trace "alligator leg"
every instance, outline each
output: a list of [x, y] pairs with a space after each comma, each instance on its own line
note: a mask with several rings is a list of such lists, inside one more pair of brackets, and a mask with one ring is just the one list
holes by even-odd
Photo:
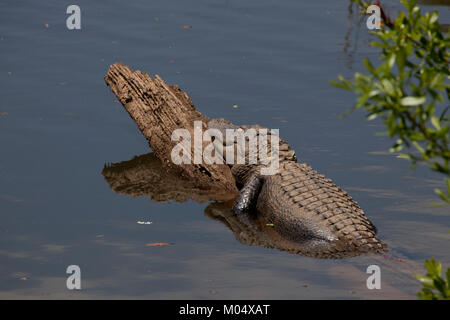
[[237, 216], [250, 213], [252, 209], [254, 209], [256, 205], [261, 188], [264, 182], [263, 177], [257, 174], [253, 174], [241, 190], [233, 208], [233, 211]]

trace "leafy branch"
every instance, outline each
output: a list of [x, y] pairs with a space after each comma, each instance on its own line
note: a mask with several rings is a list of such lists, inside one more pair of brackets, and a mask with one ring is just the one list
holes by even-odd
[[[397, 140], [390, 150], [402, 158], [409, 159], [413, 166], [420, 162], [428, 165], [431, 169], [444, 175], [446, 191], [434, 190], [446, 204], [450, 204], [450, 180], [449, 119], [448, 115], [450, 95], [450, 71], [449, 67], [450, 55], [449, 50], [450, 40], [448, 32], [443, 32], [439, 24], [437, 11], [422, 14], [415, 0], [401, 0], [407, 12], [400, 12], [394, 20], [390, 20], [377, 0], [376, 4], [380, 7], [380, 15], [383, 22], [381, 30], [370, 32], [377, 40], [371, 42], [371, 46], [380, 49], [380, 63], [376, 67], [365, 57], [364, 64], [369, 74], [355, 73], [352, 81], [338, 75], [339, 81], [330, 81], [337, 87], [352, 91], [357, 95], [356, 103], [346, 114], [362, 108], [367, 112], [367, 120], [381, 118], [387, 129], [388, 136]], [[446, 272], [446, 278], [441, 278], [442, 264], [433, 258], [425, 261], [427, 275], [414, 275], [423, 285], [422, 291], [418, 292], [418, 297], [423, 300], [450, 299], [450, 267]], [[362, 0], [352, 0], [365, 13], [370, 4]]]
[[450, 300], [450, 267], [446, 272], [446, 279], [441, 277], [442, 271], [442, 267], [441, 263], [432, 258], [431, 260], [425, 260], [425, 266], [428, 272], [426, 276], [416, 274], [413, 276], [422, 283], [423, 287], [422, 291], [417, 294], [421, 300], [443, 300], [445, 299]]
[[[432, 170], [444, 174], [447, 191], [435, 190], [442, 200], [450, 204], [450, 177], [449, 120], [448, 114], [450, 95], [450, 71], [449, 67], [450, 55], [449, 51], [450, 39], [447, 33], [443, 33], [439, 24], [437, 11], [422, 14], [415, 0], [401, 0], [407, 12], [400, 12], [393, 22], [381, 10], [381, 15], [386, 21], [380, 30], [371, 32], [377, 40], [371, 42], [371, 46], [380, 48], [380, 63], [376, 67], [365, 57], [364, 64], [369, 74], [355, 73], [352, 81], [339, 76], [339, 81], [330, 81], [334, 86], [355, 92], [358, 97], [356, 103], [347, 114], [357, 109], [364, 108], [367, 112], [367, 120], [381, 118], [387, 128], [388, 136], [397, 140], [390, 150], [402, 158], [409, 159], [413, 166], [420, 162], [427, 164]], [[360, 0], [352, 0], [365, 9], [369, 4]], [[403, 149], [412, 150], [400, 153]]]

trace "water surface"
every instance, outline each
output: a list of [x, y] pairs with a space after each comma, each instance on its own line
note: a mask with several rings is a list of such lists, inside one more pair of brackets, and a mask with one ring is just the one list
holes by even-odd
[[[410, 274], [423, 271], [422, 260], [434, 256], [448, 266], [450, 262], [448, 209], [431, 207], [427, 203], [438, 201], [431, 190], [441, 186], [441, 178], [422, 166], [410, 171], [408, 163], [386, 152], [392, 143], [386, 137], [374, 136], [385, 128], [378, 121], [366, 122], [361, 112], [341, 120], [336, 117], [353, 105], [353, 96], [329, 85], [328, 80], [362, 70], [362, 59], [366, 56], [376, 59], [376, 52], [366, 44], [370, 38], [356, 14], [349, 16], [348, 3], [341, 1], [235, 1], [231, 0], [167, 1], [82, 1], [82, 31], [68, 31], [65, 24], [67, 1], [1, 1], [0, 10], [0, 298], [245, 298], [296, 299], [309, 298], [342, 299], [413, 298], [419, 286]], [[257, 246], [242, 245], [223, 223], [204, 215], [209, 203], [185, 202], [154, 202], [148, 196], [133, 197], [112, 191], [102, 173], [105, 164], [128, 160], [151, 151], [134, 123], [103, 81], [109, 65], [118, 61], [151, 74], [158, 74], [169, 83], [177, 84], [190, 95], [198, 109], [209, 117], [224, 117], [237, 124], [257, 124], [280, 129], [280, 134], [297, 152], [298, 157], [345, 189], [356, 199], [379, 230], [379, 237], [392, 248], [389, 257], [369, 256], [340, 260], [319, 260]], [[81, 266], [83, 291], [66, 290], [66, 267], [73, 264]], [[380, 264], [382, 272], [382, 290], [367, 290], [365, 270], [369, 264]], [[449, 7], [429, 6], [427, 10], [438, 8], [443, 23], [450, 23]], [[388, 9], [394, 13], [400, 8], [396, 1], [386, 1]], [[160, 242], [172, 243], [167, 246], [149, 247], [145, 244]], [[137, 224], [140, 220], [153, 224]]]

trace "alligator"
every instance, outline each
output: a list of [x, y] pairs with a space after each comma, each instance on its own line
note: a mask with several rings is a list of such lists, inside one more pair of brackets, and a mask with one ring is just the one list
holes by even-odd
[[[259, 172], [268, 168], [262, 158], [255, 164], [232, 163], [229, 168], [223, 164], [209, 163], [172, 165], [170, 160], [173, 149], [172, 133], [175, 129], [183, 128], [189, 131], [195, 130], [195, 121], [202, 121], [202, 128], [208, 123], [209, 128], [222, 131], [239, 128], [262, 128], [258, 126], [236, 126], [224, 119], [216, 119], [210, 120], [197, 111], [188, 95], [178, 87], [167, 84], [158, 76], [154, 78], [140, 71], [134, 71], [122, 64], [117, 63], [110, 66], [105, 81], [134, 120], [154, 151], [156, 156], [168, 167], [189, 180], [195, 187], [204, 190], [222, 190], [233, 198], [240, 191], [233, 209], [236, 218], [243, 222], [252, 220], [256, 215], [263, 218], [276, 231], [305, 248], [302, 254], [320, 257], [341, 257], [382, 251], [386, 248], [376, 237], [376, 228], [366, 217], [357, 203], [342, 189], [304, 163], [298, 163], [295, 153], [285, 141], [280, 138], [278, 156], [279, 170], [274, 175], [263, 175]], [[213, 146], [223, 146], [236, 149], [233, 141], [219, 139], [223, 134], [218, 136]], [[228, 157], [227, 151], [220, 156]], [[224, 159], [227, 164], [231, 159]], [[246, 151], [246, 157], [251, 154]]]
[[[304, 163], [298, 163], [295, 152], [283, 139], [279, 138], [279, 167], [276, 173], [272, 175], [261, 175], [261, 168], [266, 165], [258, 162], [254, 164], [240, 164], [233, 162], [229, 165], [240, 191], [233, 208], [234, 215], [244, 222], [254, 219], [256, 215], [261, 215], [269, 225], [292, 241], [302, 243], [302, 254], [314, 257], [338, 258], [361, 255], [367, 253], [380, 253], [386, 251], [386, 245], [376, 237], [377, 229], [366, 216], [358, 204], [350, 195], [327, 178]], [[208, 128], [218, 130], [223, 134], [216, 137], [215, 145], [222, 144], [223, 148], [235, 148], [236, 140], [226, 139], [226, 129], [262, 129], [259, 125], [249, 126], [237, 126], [225, 119], [213, 119], [208, 122]], [[248, 161], [248, 143], [245, 149], [245, 156]], [[227, 153], [222, 151], [222, 156], [226, 162]]]

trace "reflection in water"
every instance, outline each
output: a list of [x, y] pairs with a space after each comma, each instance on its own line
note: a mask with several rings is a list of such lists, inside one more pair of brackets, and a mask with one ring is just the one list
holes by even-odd
[[353, 1], [349, 1], [348, 9], [347, 24], [348, 28], [345, 37], [344, 46], [343, 50], [347, 57], [346, 66], [350, 69], [352, 69], [352, 65], [354, 61], [354, 54], [356, 53], [357, 49], [359, 34], [363, 20], [364, 20], [364, 15], [357, 14], [357, 17], [360, 17], [356, 23], [356, 33], [353, 48], [351, 48], [351, 37], [353, 32], [354, 18], [354, 14], [355, 10], [359, 10], [357, 5]]
[[230, 195], [227, 193], [220, 193], [202, 189], [193, 186], [190, 182], [167, 170], [152, 152], [147, 154], [135, 157], [131, 160], [104, 166], [102, 173], [112, 190], [118, 193], [130, 195], [134, 197], [141, 196], [150, 196], [153, 201], [158, 202], [167, 202], [171, 201], [180, 202], [184, 202], [191, 199], [199, 203], [205, 203], [213, 200], [220, 201], [230, 200]]
[[234, 203], [234, 199], [227, 198], [227, 194], [219, 194], [196, 188], [188, 181], [169, 171], [162, 164], [151, 152], [150, 153], [136, 157], [131, 160], [104, 166], [102, 173], [111, 189], [118, 193], [134, 196], [149, 196], [154, 201], [160, 201], [167, 202], [171, 201], [184, 202], [190, 199], [200, 203], [214, 201], [205, 208], [205, 215], [210, 218], [221, 222], [232, 231], [235, 237], [240, 243], [248, 245], [256, 245], [302, 255], [320, 258], [343, 258], [356, 256], [363, 253], [336, 241], [336, 246], [342, 247], [339, 253], [331, 252], [327, 243], [319, 243], [299, 234], [293, 234], [270, 224], [260, 215], [255, 214], [251, 217], [242, 218], [234, 215], [231, 209]]

